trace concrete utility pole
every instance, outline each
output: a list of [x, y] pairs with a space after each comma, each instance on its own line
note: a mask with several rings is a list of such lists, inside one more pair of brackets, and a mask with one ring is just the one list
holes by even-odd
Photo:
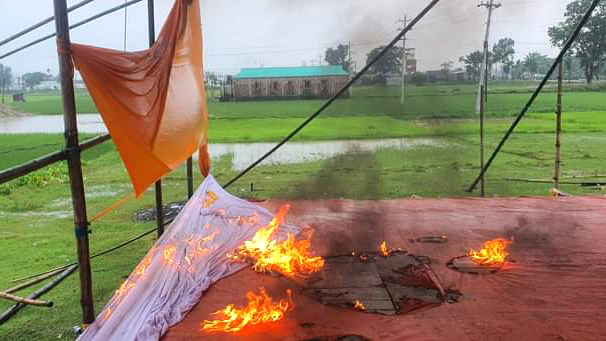
[[[401, 79], [401, 104], [404, 104], [404, 94], [406, 70], [407, 53], [406, 52], [406, 36], [405, 34], [402, 38], [402, 50], [403, 48], [402, 55], [402, 69], [401, 74], [402, 72]], [[396, 22], [401, 23], [403, 23], [403, 27], [399, 30], [403, 30], [402, 31], [406, 28], [408, 22], [406, 14], [403, 19]]]
[[[490, 0], [487, 2], [481, 2], [478, 7], [488, 7], [488, 18], [487, 20], [485, 37], [483, 47], [483, 60], [480, 75], [476, 108], [476, 112], [480, 114], [479, 118], [480, 124], [480, 169], [484, 169], [484, 113], [486, 109], [487, 92], [488, 74], [488, 45], [492, 13], [493, 9], [501, 7], [501, 3], [495, 4], [494, 0]], [[485, 196], [484, 175], [480, 179], [481, 186], [480, 190], [480, 194], [483, 198]]]
[[[476, 112], [479, 113], [480, 111], [480, 103], [482, 96], [487, 97], [488, 65], [488, 45], [490, 29], [492, 13], [493, 9], [501, 7], [501, 3], [494, 3], [494, 0], [490, 0], [486, 2], [484, 1], [477, 5], [479, 7], [486, 7], [488, 10], [488, 17], [486, 27], [485, 37], [483, 47], [483, 58], [482, 67], [480, 71], [480, 77], [478, 89], [478, 97], [476, 107]], [[484, 93], [480, 93], [480, 89], [483, 83], [484, 87]]]

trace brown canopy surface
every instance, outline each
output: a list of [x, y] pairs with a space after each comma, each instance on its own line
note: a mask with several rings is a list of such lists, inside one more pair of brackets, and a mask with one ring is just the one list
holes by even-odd
[[[356, 334], [374, 340], [602, 340], [606, 338], [605, 314], [606, 310], [606, 199], [597, 197], [572, 197], [568, 198], [447, 199], [423, 199], [372, 201], [335, 200], [327, 201], [293, 201], [287, 221], [301, 226], [308, 225], [316, 229], [312, 246], [319, 255], [348, 254], [352, 251], [375, 251], [384, 239], [391, 248], [402, 247], [416, 254], [430, 257], [433, 268], [444, 286], [460, 290], [463, 295], [458, 302], [415, 311], [401, 316], [385, 316], [358, 312], [324, 305], [304, 295], [296, 285], [287, 279], [258, 274], [246, 269], [214, 284], [182, 322], [171, 328], [163, 339], [168, 340], [204, 339], [213, 340], [283, 340], [330, 339], [347, 334]], [[208, 333], [200, 331], [202, 320], [212, 319], [211, 313], [233, 303], [239, 307], [245, 304], [245, 293], [250, 290], [257, 292], [259, 286], [265, 286], [270, 296], [282, 298], [286, 288], [292, 288], [296, 309], [288, 312], [283, 320], [262, 325], [249, 326], [237, 333]], [[482, 242], [496, 237], [513, 238], [514, 242], [508, 247], [509, 261], [498, 273], [482, 276], [459, 273], [444, 266], [451, 258], [464, 254], [470, 248], [479, 248]], [[445, 243], [409, 242], [412, 238], [445, 234], [449, 240]], [[274, 212], [281, 202], [264, 203]]]

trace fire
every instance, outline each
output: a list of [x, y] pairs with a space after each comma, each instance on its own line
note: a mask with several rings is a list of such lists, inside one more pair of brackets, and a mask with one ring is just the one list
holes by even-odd
[[354, 304], [354, 308], [358, 310], [365, 310], [365, 308], [363, 304], [358, 300], [356, 300]]
[[384, 240], [380, 245], [380, 249], [381, 253], [384, 257], [386, 257], [388, 256], [390, 252], [387, 248], [386, 243]]
[[324, 260], [320, 257], [313, 257], [309, 256], [309, 251], [310, 243], [309, 239], [297, 241], [293, 235], [287, 233], [287, 239], [280, 243], [270, 239], [274, 233], [284, 221], [285, 216], [289, 206], [285, 204], [266, 227], [258, 230], [251, 240], [246, 241], [243, 245], [239, 247], [235, 255], [229, 256], [234, 259], [249, 259], [254, 262], [253, 269], [259, 272], [275, 271], [294, 278], [295, 276], [306, 277], [320, 270], [324, 265]]
[[218, 320], [205, 320], [202, 325], [202, 330], [209, 331], [237, 332], [249, 324], [256, 324], [268, 322], [274, 322], [282, 319], [287, 311], [294, 309], [294, 304], [292, 301], [292, 293], [290, 289], [286, 291], [288, 299], [281, 299], [275, 303], [267, 294], [264, 287], [260, 287], [260, 296], [250, 291], [245, 295], [248, 301], [248, 306], [240, 308], [235, 308], [233, 304], [229, 304], [225, 308], [212, 314], [220, 316]]
[[173, 246], [169, 246], [164, 249], [163, 253], [165, 261], [170, 265], [174, 262], [173, 257], [173, 255], [176, 250], [177, 249]]
[[483, 243], [482, 248], [478, 251], [471, 249], [468, 254], [475, 262], [481, 265], [485, 265], [502, 264], [505, 260], [507, 254], [505, 251], [508, 241], [499, 237], [498, 239], [487, 241]]
[[153, 248], [148, 254], [135, 269], [135, 273], [139, 276], [142, 276], [153, 261], [154, 253]]

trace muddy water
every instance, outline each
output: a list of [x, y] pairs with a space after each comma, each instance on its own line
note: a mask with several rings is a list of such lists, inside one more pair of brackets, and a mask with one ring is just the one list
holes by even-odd
[[[285, 144], [273, 154], [263, 161], [263, 165], [272, 165], [289, 164], [329, 159], [352, 151], [373, 152], [383, 148], [412, 149], [427, 146], [439, 147], [445, 146], [450, 142], [445, 139], [433, 138], [397, 138], [393, 139], [361, 140], [343, 140], [300, 142], [293, 142]], [[216, 158], [228, 155], [233, 155], [233, 170], [243, 170], [271, 149], [277, 143], [232, 143], [230, 144], [211, 144], [208, 149], [212, 157]]]
[[[359, 140], [341, 140], [306, 142], [294, 142], [286, 144], [262, 163], [268, 165], [288, 164], [327, 159], [352, 151], [372, 152], [382, 148], [411, 149], [423, 146], [431, 146], [438, 147], [448, 144], [448, 140], [436, 138], [399, 138], [395, 139]], [[37, 116], [6, 118], [0, 118], [0, 133], [63, 133], [63, 117], [59, 115], [41, 115]], [[210, 145], [210, 154], [215, 158], [233, 154], [233, 169], [238, 170], [243, 170], [273, 147], [275, 143], [221, 143]], [[83, 133], [103, 133], [108, 132], [99, 114], [78, 114], [78, 130]]]
[[[38, 116], [12, 117], [4, 117], [0, 118], [0, 134], [5, 133], [63, 133], [64, 130], [63, 115], [40, 115]], [[107, 130], [99, 114], [77, 114], [78, 128], [80, 132], [87, 133], [105, 133]]]

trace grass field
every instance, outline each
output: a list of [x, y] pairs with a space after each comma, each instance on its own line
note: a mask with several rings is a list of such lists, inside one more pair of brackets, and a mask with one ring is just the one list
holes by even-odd
[[[463, 191], [478, 173], [477, 121], [473, 119], [473, 86], [451, 86], [411, 87], [407, 97], [411, 107], [423, 108], [422, 114], [397, 114], [397, 107], [401, 107], [396, 89], [356, 88], [352, 98], [342, 100], [325, 116], [314, 121], [295, 138], [299, 141], [361, 138], [426, 137], [440, 139], [440, 144], [407, 149], [384, 148], [374, 152], [353, 150], [329, 159], [281, 165], [261, 165], [228, 189], [240, 197], [302, 199], [335, 198], [378, 199], [417, 196], [430, 197], [467, 196], [478, 194]], [[75, 260], [75, 253], [70, 195], [64, 165], [59, 165], [50, 172], [38, 171], [21, 181], [17, 180], [0, 186], [0, 247], [4, 256], [0, 260], [0, 288], [12, 287], [11, 279], [46, 270]], [[554, 93], [539, 96], [539, 103], [517, 129], [487, 175], [487, 195], [495, 196], [546, 195], [552, 185], [547, 183], [512, 182], [508, 178], [550, 179], [553, 175], [554, 135]], [[578, 108], [564, 113], [563, 158], [563, 176], [567, 182], [604, 177], [606, 150], [606, 93], [598, 91], [566, 92], [564, 99], [566, 108]], [[321, 101], [279, 101], [240, 103], [211, 103], [210, 143], [277, 141], [301, 122], [303, 116], [315, 110]], [[54, 308], [27, 308], [0, 328], [0, 340], [73, 339], [72, 326], [79, 324], [80, 314], [77, 273], [44, 297], [55, 301]], [[83, 153], [83, 166], [89, 218], [133, 190], [113, 144], [109, 142]], [[92, 261], [95, 306], [98, 313], [156, 239], [151, 235], [138, 242]], [[154, 205], [154, 192], [149, 190], [141, 199], [130, 201], [91, 225], [91, 253], [105, 249], [153, 227], [153, 222], [144, 223], [132, 220], [136, 210]], [[16, 135], [0, 135], [0, 170], [59, 149], [64, 141], [60, 134], [20, 134]], [[489, 106], [494, 109], [487, 123], [487, 151], [492, 150], [512, 120], [510, 116], [522, 107], [532, 83], [499, 86], [489, 100]], [[164, 201], [186, 200], [185, 171], [182, 167], [163, 178]], [[220, 183], [225, 183], [237, 173], [232, 169], [233, 157], [228, 155], [213, 160], [213, 174]], [[561, 190], [575, 194], [604, 194], [599, 188], [567, 184]], [[56, 95], [46, 93], [37, 113], [51, 112]], [[25, 105], [37, 106], [31, 95]], [[11, 305], [0, 300], [0, 311]], [[79, 94], [79, 101], [90, 101], [85, 94]], [[203, 180], [196, 171], [195, 184]], [[251, 182], [256, 190], [249, 191]]]

